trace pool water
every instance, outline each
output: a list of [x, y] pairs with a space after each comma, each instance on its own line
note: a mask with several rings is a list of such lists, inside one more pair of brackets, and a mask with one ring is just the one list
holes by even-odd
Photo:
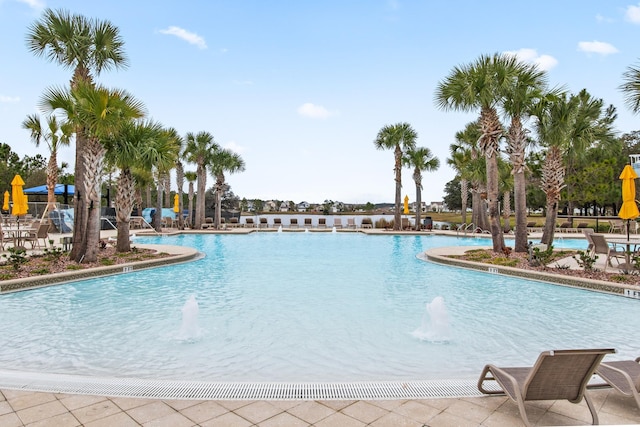
[[[463, 245], [490, 245], [488, 239], [429, 236], [369, 236], [353, 233], [253, 233], [249, 235], [190, 235], [136, 239], [141, 242], [193, 246], [207, 255], [198, 261], [0, 296], [0, 364], [6, 368], [29, 371], [146, 378], [215, 381], [346, 381], [424, 379], [468, 379], [476, 377], [486, 362], [517, 365], [530, 364], [540, 352], [546, 349], [612, 347], [619, 349], [615, 358], [637, 357], [640, 339], [633, 329], [640, 321], [639, 301], [626, 298], [434, 264], [415, 257], [432, 247]], [[445, 336], [430, 333], [436, 322], [425, 306], [441, 296], [447, 316]], [[585, 248], [585, 240], [556, 241], [556, 246]]]

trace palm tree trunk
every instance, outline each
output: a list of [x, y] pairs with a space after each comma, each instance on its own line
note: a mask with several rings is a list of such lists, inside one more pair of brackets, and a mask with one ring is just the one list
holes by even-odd
[[118, 178], [118, 183], [116, 197], [116, 217], [117, 235], [116, 252], [131, 252], [130, 239], [130, 218], [133, 207], [135, 195], [135, 182], [131, 174], [130, 169], [126, 168], [121, 170], [120, 174]]
[[499, 149], [499, 139], [502, 132], [499, 118], [494, 108], [482, 108], [481, 113], [481, 122], [482, 136], [480, 139], [480, 146], [485, 158], [487, 182], [487, 190], [489, 209], [489, 220], [494, 252], [501, 252], [504, 247], [504, 238], [500, 224], [498, 204], [499, 198], [499, 175], [497, 158]]
[[157, 188], [156, 211], [153, 220], [153, 224], [154, 228], [157, 232], [161, 232], [162, 213], [162, 209], [163, 193], [164, 193], [163, 188], [163, 181], [160, 176], [158, 177]]
[[394, 225], [393, 230], [401, 230], [401, 206], [402, 202], [401, 191], [402, 186], [401, 181], [401, 164], [402, 152], [400, 146], [396, 144], [395, 153], [395, 165], [394, 169], [395, 173], [395, 204], [394, 221]]
[[52, 211], [56, 209], [55, 187], [57, 179], [57, 157], [56, 152], [52, 151], [48, 162], [47, 169], [47, 211]]
[[465, 225], [466, 223], [467, 215], [468, 193], [468, 183], [466, 179], [461, 179], [460, 181], [461, 193], [461, 209], [462, 221]]
[[178, 195], [179, 204], [178, 221], [178, 227], [181, 231], [184, 229], [183, 210], [183, 195], [184, 175], [184, 171], [182, 163], [179, 160], [176, 164], [176, 180]]
[[100, 181], [102, 170], [105, 149], [97, 139], [91, 138], [87, 142], [85, 161], [86, 168], [84, 178], [86, 185], [87, 195], [85, 200], [88, 206], [88, 210], [86, 234], [86, 250], [80, 262], [85, 262], [89, 263], [97, 261], [97, 253], [99, 245], [100, 235], [101, 192], [100, 187]]
[[503, 231], [507, 234], [511, 229], [511, 227], [509, 219], [511, 214], [510, 199], [510, 191], [505, 191], [502, 196], [503, 204], [503, 216], [504, 226]]
[[76, 262], [82, 262], [86, 252], [87, 246], [87, 236], [88, 204], [87, 206], [88, 195], [87, 186], [84, 180], [78, 178], [84, 176], [86, 168], [85, 159], [87, 140], [86, 134], [83, 128], [79, 128], [76, 133], [76, 152], [74, 174], [76, 178], [75, 183], [75, 190], [74, 223], [72, 239], [73, 245], [69, 257]]
[[525, 174], [526, 162], [525, 155], [526, 135], [523, 129], [522, 123], [519, 117], [514, 116], [509, 131], [509, 155], [513, 170], [514, 184], [515, 232], [515, 252], [527, 252], [527, 231], [526, 226], [527, 220], [526, 207], [526, 178]]
[[205, 219], [205, 203], [206, 181], [206, 171], [203, 165], [199, 163], [197, 166], [197, 184], [196, 207], [196, 212], [195, 225], [194, 223], [196, 229], [201, 229]]
[[[415, 226], [415, 230], [421, 230], [421, 192], [422, 186], [421, 181], [422, 177], [418, 172], [417, 174], [418, 178], [415, 182], [416, 186], [416, 203]], [[414, 174], [414, 179], [416, 178]]]
[[193, 229], [194, 228], [193, 211], [194, 188], [194, 186], [193, 182], [189, 182], [188, 197], [188, 219], [187, 219], [189, 227]]
[[542, 178], [542, 188], [546, 195], [546, 215], [545, 226], [541, 242], [547, 245], [553, 245], [555, 226], [557, 217], [558, 203], [560, 199], [560, 193], [564, 185], [564, 170], [561, 151], [556, 145], [549, 148], [543, 165]]

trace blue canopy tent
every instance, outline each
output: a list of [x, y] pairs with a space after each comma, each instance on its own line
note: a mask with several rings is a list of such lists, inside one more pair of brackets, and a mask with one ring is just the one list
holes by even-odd
[[[54, 195], [60, 195], [64, 196], [64, 203], [68, 205], [68, 199], [69, 195], [73, 195], [75, 192], [75, 186], [71, 184], [56, 184], [54, 191]], [[43, 185], [23, 190], [24, 194], [33, 195], [46, 195], [48, 194], [46, 185]]]

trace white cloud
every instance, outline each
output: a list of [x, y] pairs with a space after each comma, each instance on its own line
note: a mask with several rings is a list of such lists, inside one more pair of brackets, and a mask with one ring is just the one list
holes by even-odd
[[614, 21], [613, 19], [599, 14], [597, 14], [596, 17], [595, 16], [597, 22], [602, 23], [613, 23]]
[[39, 0], [17, 0], [21, 3], [25, 4], [31, 8], [38, 11], [42, 10], [45, 8], [45, 4], [43, 1]]
[[589, 53], [594, 53], [598, 54], [605, 55], [613, 54], [618, 52], [617, 48], [610, 44], [605, 42], [594, 41], [592, 42], [578, 42], [578, 50]]
[[559, 63], [554, 57], [545, 54], [543, 55], [538, 54], [536, 49], [527, 48], [523, 48], [516, 51], [508, 51], [504, 52], [505, 54], [512, 55], [516, 56], [519, 60], [526, 63], [535, 64], [540, 70], [547, 71], [555, 67]]
[[300, 116], [316, 119], [325, 119], [331, 116], [336, 114], [335, 112], [331, 112], [322, 106], [317, 105], [310, 103], [306, 103], [298, 107], [297, 111]]
[[630, 22], [636, 24], [640, 24], [640, 5], [638, 6], [631, 5], [627, 7], [625, 14], [625, 19]]
[[20, 101], [20, 98], [18, 97], [11, 97], [3, 95], [0, 94], [0, 103], [16, 103]]
[[235, 141], [231, 141], [227, 142], [224, 146], [224, 148], [229, 149], [239, 154], [243, 154], [246, 150], [246, 148], [240, 145]]
[[207, 47], [205, 40], [200, 36], [194, 33], [188, 31], [179, 27], [171, 26], [164, 30], [160, 30], [160, 33], [169, 35], [173, 35], [188, 42], [189, 43], [195, 45], [200, 49], [206, 49]]

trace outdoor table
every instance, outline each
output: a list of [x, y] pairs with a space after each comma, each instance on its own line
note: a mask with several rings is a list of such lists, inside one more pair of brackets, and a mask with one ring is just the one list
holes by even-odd
[[24, 244], [26, 241], [26, 239], [30, 234], [31, 229], [27, 228], [21, 228], [23, 229], [15, 228], [4, 228], [3, 230], [6, 234], [8, 238], [12, 240], [14, 248], [24, 248]]
[[607, 239], [607, 242], [615, 245], [619, 244], [620, 245], [624, 245], [626, 248], [625, 254], [626, 262], [624, 268], [627, 269], [633, 269], [634, 267], [631, 261], [631, 246], [634, 245], [634, 252], [636, 247], [640, 245], [640, 239], [636, 238], [637, 239], [626, 239], [623, 238], [619, 239]]

